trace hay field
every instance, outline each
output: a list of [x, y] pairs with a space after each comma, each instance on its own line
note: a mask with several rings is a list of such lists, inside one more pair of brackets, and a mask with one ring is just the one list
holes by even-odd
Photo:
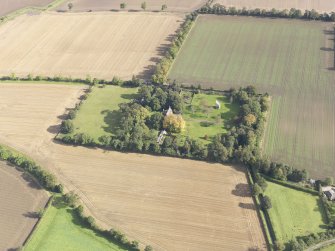
[[38, 15], [23, 15], [5, 24], [0, 27], [0, 48], [3, 52], [0, 57], [0, 75], [8, 75], [14, 73], [25, 76], [28, 74], [53, 76], [57, 75], [86, 78], [87, 74], [98, 78], [111, 79], [115, 76], [130, 80], [134, 74], [144, 79], [151, 73], [155, 64], [170, 43], [171, 37], [179, 27], [182, 17], [177, 15], [164, 13], [75, 13], [67, 14], [49, 12]]
[[19, 0], [0, 0], [0, 16], [6, 15], [12, 12], [22, 8], [29, 7], [43, 7], [52, 2], [52, 0], [23, 0], [25, 1]]
[[273, 8], [280, 10], [289, 9], [293, 8], [302, 10], [302, 11], [315, 9], [317, 11], [322, 13], [325, 12], [329, 13], [335, 10], [335, 1], [331, 0], [270, 0], [272, 1], [266, 0], [214, 0], [214, 4], [219, 3], [224, 5], [228, 7], [232, 7], [241, 8], [245, 7], [249, 9], [253, 9], [258, 8], [263, 9], [267, 9], [269, 10]]
[[273, 102], [264, 142], [265, 153], [271, 156], [273, 160], [283, 161], [298, 168], [306, 168], [312, 176], [317, 177], [334, 176], [335, 153], [335, 108], [334, 31], [331, 23], [317, 22], [309, 22], [294, 20], [263, 19], [248, 17], [232, 17], [200, 16], [185, 43], [171, 70], [169, 77], [184, 82], [222, 89], [250, 85], [255, 85], [261, 92], [267, 92], [273, 96]]
[[47, 193], [36, 184], [29, 176], [24, 174], [20, 171], [11, 166], [8, 165], [4, 162], [0, 162], [0, 199], [1, 203], [0, 212], [0, 250], [13, 250], [21, 246], [33, 228], [38, 219], [33, 216], [35, 212], [44, 207], [48, 199]]
[[268, 186], [265, 193], [267, 195], [271, 198], [272, 207], [269, 211], [270, 218], [275, 231], [276, 237], [279, 241], [287, 242], [298, 236], [305, 236], [312, 233], [317, 233], [324, 232], [326, 228], [326, 216], [321, 202], [319, 196], [312, 195], [308, 193], [289, 188], [272, 182], [268, 182]]
[[[79, 147], [66, 146], [52, 142], [53, 134], [47, 132], [48, 124], [55, 130], [59, 122], [55, 114], [62, 114], [60, 110], [74, 105], [73, 96], [81, 91], [81, 86], [0, 84], [0, 104], [8, 104], [0, 110], [0, 118], [13, 127], [11, 129], [0, 121], [0, 130], [5, 132], [0, 141], [18, 149], [28, 154], [44, 166], [53, 171], [69, 190], [74, 190], [79, 194], [94, 216], [107, 226], [115, 226], [131, 237], [139, 240], [143, 243], [152, 245], [157, 250], [247, 250], [248, 248], [259, 247], [264, 250], [265, 242], [257, 215], [249, 190], [244, 171], [240, 168], [187, 160], [103, 151]], [[26, 119], [37, 114], [49, 123]], [[68, 95], [61, 91], [55, 94], [58, 88], [62, 90], [68, 89]], [[39, 96], [49, 97], [50, 103]], [[52, 102], [58, 98], [58, 105]], [[21, 126], [12, 126], [17, 122]], [[30, 138], [29, 145], [24, 144]]]
[[[99, 11], [120, 10], [120, 4], [123, 1], [109, 0], [74, 0], [72, 1], [66, 1], [60, 6], [54, 9], [57, 10], [64, 11], [68, 10], [68, 6], [67, 6], [69, 2], [73, 3], [72, 11]], [[204, 5], [208, 1], [204, 0], [148, 0], [144, 2], [146, 2], [147, 6], [146, 10], [153, 11], [160, 11], [163, 4], [167, 5], [166, 11], [173, 12], [190, 12], [195, 9], [197, 9]], [[125, 10], [141, 10], [141, 4], [145, 1], [139, 0], [127, 0], [129, 1], [124, 1], [127, 5]]]

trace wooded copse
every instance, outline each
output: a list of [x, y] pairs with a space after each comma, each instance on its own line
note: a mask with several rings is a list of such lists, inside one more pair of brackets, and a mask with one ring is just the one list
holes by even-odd
[[[183, 136], [177, 133], [171, 133], [166, 136], [162, 144], [157, 143], [158, 130], [163, 130], [163, 119], [162, 110], [166, 110], [170, 107], [176, 113], [182, 115], [184, 102], [181, 96], [181, 89], [178, 85], [162, 86], [161, 87], [144, 85], [139, 89], [137, 99], [130, 103], [120, 104], [120, 109], [122, 129], [120, 129], [112, 136], [105, 135], [100, 138], [99, 142], [95, 142], [90, 136], [82, 133], [73, 135], [60, 135], [61, 140], [67, 143], [70, 143], [95, 146], [96, 145], [122, 151], [144, 152], [174, 156], [185, 157], [224, 163], [235, 161], [244, 163], [248, 163], [260, 156], [259, 144], [263, 133], [265, 120], [264, 113], [268, 108], [268, 94], [263, 95], [257, 94], [255, 88], [251, 86], [237, 90], [232, 89], [228, 93], [232, 101], [238, 103], [241, 108], [240, 112], [234, 122], [235, 123], [226, 134], [218, 134], [210, 144], [206, 145], [198, 140]], [[249, 115], [253, 115], [255, 119], [251, 123], [244, 118]], [[75, 110], [81, 109], [78, 105]]]

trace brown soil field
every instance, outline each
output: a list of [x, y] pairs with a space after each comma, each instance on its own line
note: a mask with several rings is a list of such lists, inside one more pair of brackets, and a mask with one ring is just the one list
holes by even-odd
[[12, 73], [22, 76], [29, 74], [53, 76], [58, 75], [85, 78], [88, 74], [95, 78], [111, 79], [115, 76], [130, 80], [134, 74], [144, 79], [151, 74], [157, 61], [164, 53], [182, 20], [181, 15], [162, 13], [112, 13], [108, 12], [94, 13], [76, 13], [66, 14], [50, 12], [37, 15], [23, 15], [0, 26], [0, 48], [3, 52], [0, 56], [0, 75], [8, 75]]
[[27, 7], [43, 7], [52, 2], [52, 0], [0, 0], [0, 16], [2, 16], [19, 9]]
[[219, 3], [224, 5], [228, 7], [232, 7], [241, 8], [245, 7], [249, 9], [253, 9], [257, 8], [264, 9], [271, 9], [273, 8], [281, 10], [294, 8], [302, 10], [302, 11], [315, 9], [319, 12], [327, 12], [329, 13], [335, 11], [335, 1], [331, 0], [270, 0], [272, 1], [266, 0], [214, 0], [214, 3]]
[[[99, 11], [120, 10], [120, 3], [123, 1], [107, 0], [75, 0], [71, 1], [66, 1], [60, 6], [55, 10], [64, 11], [68, 10], [68, 4], [69, 2], [73, 3], [72, 11]], [[191, 12], [191, 11], [199, 8], [204, 5], [208, 1], [204, 0], [147, 0], [146, 2], [147, 6], [146, 10], [155, 11], [160, 11], [163, 4], [166, 4], [168, 8], [165, 10], [171, 12]], [[127, 0], [129, 1], [124, 1], [127, 5], [125, 10], [141, 10], [141, 4], [145, 1], [139, 0]]]
[[35, 212], [44, 207], [48, 199], [48, 195], [43, 189], [39, 187], [31, 177], [18, 170], [14, 167], [8, 165], [4, 162], [0, 162], [0, 199], [1, 203], [0, 212], [0, 250], [13, 250], [21, 246], [32, 230], [37, 221], [37, 219], [34, 214]]
[[251, 197], [244, 170], [242, 168], [196, 161], [136, 154], [130, 154], [79, 147], [66, 146], [52, 141], [60, 122], [58, 116], [64, 113], [65, 109], [74, 106], [75, 100], [82, 90], [81, 86], [76, 86], [25, 84], [0, 84], [0, 129], [3, 133], [0, 137], [0, 142], [11, 146], [31, 156], [43, 166], [54, 172], [65, 185], [67, 190], [73, 190], [78, 193], [90, 211], [104, 226], [115, 227], [125, 232], [130, 238], [137, 239], [142, 243], [152, 245], [155, 250], [248, 250], [257, 247], [265, 251], [265, 242], [256, 210]]

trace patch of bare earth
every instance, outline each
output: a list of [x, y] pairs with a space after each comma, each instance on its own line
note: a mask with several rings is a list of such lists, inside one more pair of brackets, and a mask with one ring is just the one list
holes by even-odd
[[[146, 0], [146, 10], [155, 11], [161, 11], [162, 5], [167, 4], [167, 7], [166, 11], [173, 12], [190, 12], [204, 5], [208, 1], [204, 0]], [[60, 6], [55, 9], [63, 12], [68, 10], [68, 3], [70, 2], [74, 5], [71, 11], [99, 11], [120, 10], [120, 4], [123, 1], [99, 0], [74, 0], [72, 1], [66, 1]], [[129, 0], [123, 2], [126, 3], [126, 8], [123, 10], [142, 10], [141, 5], [144, 1], [140, 0]]]
[[317, 11], [322, 13], [325, 12], [329, 13], [335, 10], [335, 1], [331, 0], [270, 0], [272, 1], [266, 0], [214, 0], [214, 4], [219, 3], [224, 5], [228, 7], [232, 7], [241, 8], [245, 7], [248, 9], [253, 9], [257, 8], [269, 10], [273, 8], [281, 10], [294, 8], [302, 10], [302, 11], [315, 9]]
[[23, 15], [0, 26], [0, 48], [3, 52], [0, 56], [0, 75], [7, 75], [14, 73], [21, 76], [25, 76], [29, 74], [53, 76], [58, 75], [85, 78], [88, 74], [96, 78], [111, 79], [115, 76], [130, 80], [134, 74], [141, 78], [146, 78], [152, 74], [154, 67], [169, 45], [174, 34], [179, 27], [183, 16], [166, 13], [113, 13], [109, 12], [93, 13], [72, 13], [66, 14], [50, 12], [37, 15]]
[[28, 154], [45, 167], [54, 172], [65, 185], [67, 189], [76, 191], [94, 216], [105, 226], [118, 228], [123, 231], [131, 238], [138, 239], [142, 243], [152, 245], [155, 250], [246, 250], [257, 247], [265, 251], [265, 241], [243, 168], [196, 161], [136, 154], [130, 154], [79, 147], [67, 146], [51, 141], [60, 122], [57, 116], [63, 113], [65, 109], [74, 106], [74, 98], [80, 94], [82, 87], [78, 86], [15, 84], [0, 84], [0, 130], [4, 132], [0, 139], [3, 142]]
[[9, 250], [17, 248], [21, 246], [32, 230], [37, 221], [36, 212], [40, 209], [44, 207], [48, 199], [47, 193], [37, 185], [35, 181], [29, 176], [18, 170], [14, 167], [10, 166], [3, 162], [0, 162], [0, 199], [1, 203], [0, 210], [0, 250]]

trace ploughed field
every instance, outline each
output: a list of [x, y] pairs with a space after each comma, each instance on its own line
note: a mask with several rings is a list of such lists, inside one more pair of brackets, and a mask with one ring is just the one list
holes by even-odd
[[[0, 123], [0, 129], [3, 133], [0, 141], [26, 153], [55, 174], [68, 190], [73, 190], [78, 193], [92, 214], [106, 227], [115, 227], [125, 232], [129, 237], [153, 246], [155, 250], [245, 250], [258, 247], [265, 251], [265, 242], [256, 210], [251, 197], [244, 170], [242, 168], [181, 159], [134, 154], [130, 154], [63, 145], [52, 141], [60, 122], [57, 116], [75, 104], [74, 96], [81, 93], [83, 86], [21, 84], [0, 84], [0, 118], [7, 123]], [[38, 113], [39, 119], [32, 121], [29, 117], [34, 118]]]
[[254, 85], [262, 92], [268, 92], [273, 98], [263, 148], [265, 153], [274, 160], [281, 161], [299, 168], [306, 168], [313, 177], [334, 176], [335, 154], [335, 115], [334, 111], [335, 107], [334, 29], [331, 23], [294, 20], [286, 20], [245, 17], [200, 16], [190, 33], [169, 74], [171, 80], [175, 79], [182, 83], [197, 84], [201, 83], [203, 87], [212, 87], [220, 89], [250, 85]]
[[[73, 3], [72, 11], [99, 11], [120, 10], [120, 3], [124, 3], [121, 1], [109, 0], [74, 0], [72, 1], [65, 1], [61, 6], [54, 8], [57, 10], [64, 11], [68, 10], [68, 4], [69, 2]], [[202, 6], [206, 3], [206, 0], [146, 0], [146, 10], [153, 11], [161, 11], [162, 5], [166, 4], [167, 6], [166, 11], [181, 12], [189, 12]], [[140, 0], [130, 0], [126, 1], [123, 1], [127, 4], [125, 10], [142, 10], [141, 5], [144, 1]]]
[[29, 7], [43, 7], [47, 5], [53, 1], [51, 0], [23, 0], [25, 1], [19, 0], [0, 0], [0, 16], [1, 16], [5, 15], [22, 8]]
[[38, 75], [54, 76], [58, 75], [85, 78], [88, 74], [94, 77], [110, 80], [115, 76], [130, 80], [133, 75], [146, 79], [152, 72], [156, 63], [164, 53], [180, 24], [182, 17], [177, 15], [164, 13], [113, 13], [109, 12], [97, 13], [63, 13], [49, 12], [36, 15], [23, 15], [5, 24], [0, 27], [0, 47], [3, 51], [0, 57], [0, 75], [8, 75], [14, 73], [20, 76], [25, 76], [29, 74]]
[[36, 212], [44, 207], [48, 199], [47, 193], [41, 188], [35, 182], [31, 177], [18, 170], [14, 167], [8, 165], [4, 162], [0, 162], [0, 198], [1, 202], [0, 213], [0, 250], [13, 250], [21, 246], [32, 230], [37, 221]]
[[270, 10], [274, 8], [280, 10], [285, 10], [285, 9], [289, 10], [292, 8], [299, 9], [303, 12], [306, 10], [310, 10], [314, 9], [321, 13], [325, 12], [329, 13], [335, 10], [335, 2], [332, 0], [270, 0], [272, 1], [266, 0], [214, 0], [214, 4], [219, 3], [228, 7], [232, 7], [241, 8], [245, 7], [248, 9], [253, 9], [257, 8]]

